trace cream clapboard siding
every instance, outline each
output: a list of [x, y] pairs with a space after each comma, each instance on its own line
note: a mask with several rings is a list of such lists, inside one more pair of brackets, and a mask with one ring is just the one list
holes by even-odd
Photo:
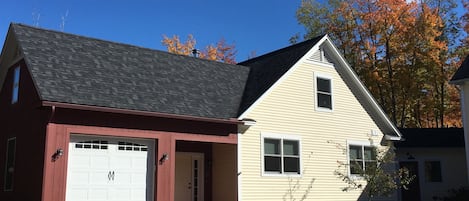
[[[358, 200], [361, 192], [357, 190], [346, 192], [341, 190], [346, 184], [334, 175], [334, 171], [338, 169], [338, 161], [347, 162], [347, 156], [345, 152], [347, 140], [352, 140], [369, 142], [372, 129], [378, 131], [379, 135], [372, 138], [375, 143], [379, 143], [383, 136], [376, 125], [354, 96], [333, 67], [321, 66], [314, 65], [308, 62], [304, 62], [297, 68], [248, 113], [245, 117], [256, 120], [256, 125], [251, 127], [243, 134], [239, 135], [241, 146], [241, 187], [241, 201], [278, 200], [300, 200], [306, 193], [309, 183], [313, 180], [312, 188], [307, 195], [307, 200]], [[301, 165], [303, 173], [301, 177], [275, 176], [262, 176], [261, 136], [262, 132], [286, 135], [295, 135], [301, 137]], [[320, 112], [315, 110], [314, 76], [315, 72], [332, 78], [333, 94], [333, 112]], [[293, 189], [293, 193], [289, 193]]]

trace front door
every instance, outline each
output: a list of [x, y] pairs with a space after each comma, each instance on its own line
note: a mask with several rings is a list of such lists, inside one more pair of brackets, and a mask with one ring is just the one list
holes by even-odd
[[401, 190], [402, 194], [402, 201], [419, 201], [421, 200], [420, 193], [419, 179], [418, 168], [418, 162], [414, 161], [407, 161], [405, 162], [400, 162], [399, 164], [401, 168], [406, 168], [408, 169], [411, 176], [415, 175], [414, 179], [413, 180], [409, 185], [407, 190], [403, 189]]
[[153, 200], [153, 187], [154, 141], [148, 140], [121, 138], [114, 138], [94, 136], [84, 136], [72, 135], [69, 144], [66, 192], [66, 201], [117, 201], [121, 200], [130, 201], [148, 201]]
[[203, 153], [176, 152], [175, 185], [175, 201], [204, 201], [204, 173], [204, 157]]

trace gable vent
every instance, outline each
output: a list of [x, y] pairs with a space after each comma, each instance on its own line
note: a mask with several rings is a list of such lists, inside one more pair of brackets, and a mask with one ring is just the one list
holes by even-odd
[[318, 51], [314, 52], [314, 54], [309, 57], [308, 60], [319, 62], [332, 64], [331, 60], [327, 53], [321, 47]]

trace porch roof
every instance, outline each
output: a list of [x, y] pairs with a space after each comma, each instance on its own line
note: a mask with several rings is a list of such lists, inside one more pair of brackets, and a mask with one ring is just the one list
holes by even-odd
[[464, 147], [464, 133], [463, 128], [401, 128], [400, 130], [405, 140], [401, 141], [395, 143], [395, 146], [399, 148], [431, 147], [433, 148], [442, 147]]

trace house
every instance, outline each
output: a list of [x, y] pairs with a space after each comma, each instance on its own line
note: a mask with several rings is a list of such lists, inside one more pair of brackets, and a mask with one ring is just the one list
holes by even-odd
[[369, 155], [372, 146], [381, 146], [400, 139], [400, 133], [389, 120], [326, 35], [293, 45], [235, 65], [226, 64], [59, 32], [41, 29], [19, 24], [11, 24], [0, 58], [0, 109], [6, 120], [0, 122], [1, 134], [0, 162], [1, 180], [0, 200], [74, 201], [79, 200], [191, 200], [195, 201], [238, 200], [290, 200], [301, 196], [322, 200], [357, 200], [364, 194], [359, 190], [344, 192], [340, 189], [346, 185], [333, 172], [342, 171], [353, 176], [357, 170], [346, 166], [338, 167], [338, 161], [360, 163], [364, 169], [374, 159]]
[[396, 156], [401, 167], [407, 167], [416, 177], [409, 187], [409, 190], [401, 190], [402, 198], [403, 201], [409, 200], [416, 201], [420, 200], [425, 201], [432, 201], [434, 197], [442, 197], [448, 195], [448, 191], [452, 189], [457, 189], [468, 185], [465, 154], [464, 133], [462, 128], [404, 128], [400, 130], [403, 136], [405, 136], [405, 140], [395, 143], [396, 151]]
[[241, 106], [239, 119], [254, 119], [256, 123], [238, 135], [238, 161], [239, 171], [238, 188], [240, 200], [300, 200], [303, 196], [315, 200], [356, 200], [364, 196], [360, 190], [345, 192], [341, 189], [347, 185], [333, 173], [339, 171], [353, 175], [358, 172], [347, 166], [338, 167], [338, 163], [359, 162], [364, 169], [371, 160], [372, 146], [380, 146], [388, 141], [400, 140], [400, 134], [381, 109], [327, 36], [319, 37], [281, 49], [239, 64], [251, 67]]
[[[132, 46], [31, 27], [19, 24], [11, 24], [0, 59], [2, 85], [0, 96], [0, 107], [2, 115], [0, 141], [2, 145], [0, 153], [1, 189], [0, 200], [60, 201], [85, 200], [182, 200], [194, 195], [199, 200], [236, 200], [236, 186], [237, 180], [236, 151], [238, 124], [244, 123], [236, 119], [249, 69], [245, 67], [215, 62]], [[199, 182], [192, 183], [191, 176], [194, 171], [198, 173], [192, 177]]]
[[[461, 65], [451, 79], [449, 83], [451, 84], [458, 85], [460, 90], [461, 114], [462, 112], [463, 128], [468, 128], [469, 128], [469, 107], [468, 109], [469, 103], [469, 54], [464, 60]], [[466, 174], [469, 180], [469, 148], [465, 145], [466, 165], [467, 169], [466, 170]], [[464, 129], [464, 141], [466, 145], [469, 144], [469, 129]]]

